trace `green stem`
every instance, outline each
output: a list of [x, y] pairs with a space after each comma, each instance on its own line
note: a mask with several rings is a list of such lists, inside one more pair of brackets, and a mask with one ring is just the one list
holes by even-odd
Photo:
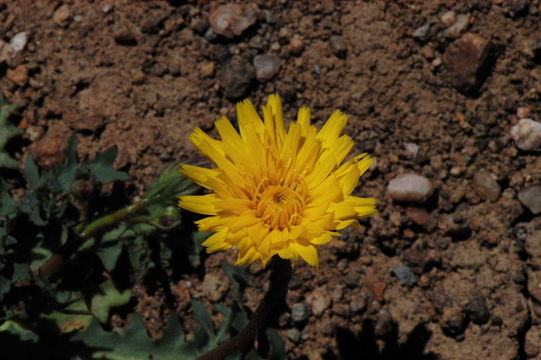
[[47, 279], [55, 275], [64, 265], [67, 256], [74, 252], [85, 243], [85, 241], [89, 239], [96, 234], [111, 226], [128, 219], [159, 199], [160, 197], [156, 196], [151, 198], [146, 198], [136, 203], [121, 209], [113, 213], [100, 218], [87, 225], [79, 234], [79, 240], [72, 243], [69, 242], [65, 245], [69, 248], [64, 248], [60, 252], [55, 254], [43, 264], [40, 267], [36, 272], [35, 277], [43, 279]]
[[113, 213], [102, 217], [94, 221], [85, 227], [83, 231], [80, 234], [81, 238], [85, 240], [89, 239], [95, 234], [102, 231], [106, 228], [125, 220], [133, 216], [142, 210], [149, 205], [152, 201], [148, 199], [144, 199], [136, 203], [128, 206], [117, 211]]

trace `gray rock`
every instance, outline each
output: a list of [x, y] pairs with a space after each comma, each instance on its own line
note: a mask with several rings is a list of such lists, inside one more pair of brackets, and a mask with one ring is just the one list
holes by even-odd
[[275, 55], [270, 55], [264, 54], [255, 56], [253, 60], [253, 65], [255, 69], [256, 78], [260, 81], [265, 81], [269, 80], [275, 76], [279, 72], [280, 68], [280, 59]]
[[472, 183], [472, 186], [474, 190], [483, 200], [488, 201], [496, 201], [500, 194], [501, 188], [496, 179], [495, 175], [486, 170], [482, 169], [475, 173]]
[[541, 185], [533, 185], [523, 190], [518, 193], [518, 198], [521, 203], [530, 210], [533, 214], [537, 214], [541, 213]]
[[332, 299], [329, 293], [326, 288], [323, 286], [316, 289], [306, 296], [306, 301], [311, 307], [312, 313], [317, 316], [322, 315], [325, 310], [331, 305]]
[[346, 56], [347, 52], [347, 45], [345, 39], [341, 36], [332, 36], [330, 39], [330, 44], [334, 54], [338, 57], [340, 58], [344, 58]]
[[429, 41], [430, 37], [430, 24], [427, 23], [414, 30], [412, 34], [413, 37], [423, 42]]
[[304, 322], [308, 319], [309, 315], [309, 310], [307, 306], [303, 303], [297, 303], [293, 305], [291, 312], [291, 319], [296, 323], [300, 323]]
[[235, 56], [227, 62], [223, 69], [222, 84], [224, 90], [224, 94], [228, 99], [233, 100], [238, 99], [244, 96], [251, 85], [255, 77], [255, 71], [252, 65], [245, 59], [241, 57]]
[[210, 13], [209, 18], [209, 22], [212, 29], [215, 33], [219, 34], [231, 39], [242, 34], [247, 29], [254, 24], [255, 24], [258, 18], [259, 8], [254, 4], [227, 4], [220, 6]]
[[519, 148], [526, 151], [541, 150], [541, 123], [528, 118], [519, 120], [517, 125], [513, 126], [511, 130], [511, 136]]
[[202, 285], [202, 292], [209, 300], [214, 301], [218, 301], [226, 294], [229, 289], [229, 281], [227, 277], [222, 278], [212, 273], [207, 273], [204, 278]]
[[417, 282], [417, 278], [410, 268], [405, 265], [403, 265], [396, 268], [392, 271], [394, 275], [398, 278], [399, 283], [402, 285], [412, 285], [416, 283]]
[[424, 202], [430, 195], [433, 189], [431, 182], [425, 177], [411, 173], [399, 175], [390, 181], [387, 190], [393, 200], [402, 201]]
[[493, 60], [496, 55], [495, 48], [492, 42], [483, 38], [476, 34], [468, 33], [463, 36], [449, 45], [444, 54], [443, 58], [443, 62], [448, 71], [449, 82], [460, 91], [466, 93], [475, 93], [480, 87], [486, 78], [488, 73], [488, 69], [494, 62]]
[[294, 328], [290, 329], [289, 329], [286, 334], [287, 336], [292, 342], [297, 343], [299, 342], [301, 337], [301, 333], [298, 329]]

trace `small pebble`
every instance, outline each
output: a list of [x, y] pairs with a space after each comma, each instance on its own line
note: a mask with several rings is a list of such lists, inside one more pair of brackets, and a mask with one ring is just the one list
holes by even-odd
[[296, 323], [301, 323], [307, 320], [309, 316], [309, 310], [307, 306], [303, 303], [297, 303], [293, 305], [291, 312], [291, 319]]
[[430, 24], [426, 23], [415, 30], [412, 34], [413, 37], [421, 41], [425, 42], [429, 40], [430, 36]]
[[104, 14], [108, 14], [109, 13], [113, 10], [113, 6], [110, 4], [104, 4], [102, 7], [102, 11]]
[[347, 52], [347, 45], [345, 39], [341, 36], [332, 36], [330, 39], [330, 44], [334, 54], [338, 57], [340, 58], [344, 58], [346, 56]]
[[368, 304], [368, 299], [369, 295], [365, 292], [360, 292], [353, 294], [351, 298], [350, 305], [351, 311], [354, 313], [362, 313], [366, 308]]
[[28, 79], [28, 68], [24, 65], [20, 65], [13, 69], [8, 69], [6, 74], [9, 80], [10, 80], [19, 86], [23, 86], [27, 83]]
[[472, 187], [477, 194], [482, 199], [486, 201], [496, 201], [500, 194], [501, 188], [496, 179], [495, 175], [486, 170], [482, 169], [475, 173], [472, 183]]
[[311, 307], [312, 313], [317, 316], [322, 315], [325, 310], [331, 305], [332, 300], [330, 294], [324, 286], [315, 289], [311, 293], [306, 296], [306, 301]]
[[469, 15], [465, 14], [461, 14], [457, 16], [456, 20], [453, 24], [443, 31], [443, 35], [449, 38], [456, 38], [460, 36], [460, 35], [467, 26], [469, 22]]
[[402, 201], [424, 202], [429, 197], [433, 190], [431, 182], [425, 177], [411, 173], [400, 175], [390, 181], [387, 190], [393, 200]]
[[61, 6], [54, 12], [54, 13], [52, 18], [53, 22], [60, 26], [64, 27], [69, 24], [68, 23], [71, 16], [69, 5], [65, 4]]
[[25, 48], [28, 40], [28, 33], [26, 32], [19, 32], [11, 38], [9, 45], [15, 54], [21, 51]]
[[297, 343], [298, 343], [301, 338], [301, 333], [298, 329], [294, 328], [290, 329], [289, 329], [286, 334], [287, 338], [291, 340], [292, 342]]
[[246, 59], [236, 56], [229, 60], [224, 67], [222, 77], [222, 85], [224, 89], [224, 95], [229, 99], [234, 100], [243, 97], [252, 84], [255, 77], [255, 71], [252, 65]]
[[449, 306], [444, 308], [440, 321], [440, 326], [444, 334], [450, 337], [457, 338], [461, 338], [467, 324], [465, 315], [462, 310], [458, 307], [454, 306]]
[[407, 156], [411, 159], [415, 159], [419, 151], [420, 146], [414, 143], [405, 143], [404, 146], [406, 153]]
[[523, 190], [518, 193], [518, 197], [519, 201], [535, 215], [541, 213], [541, 185], [533, 185]]
[[526, 151], [540, 150], [541, 146], [541, 123], [528, 118], [519, 120], [517, 125], [513, 126], [511, 130], [511, 136], [519, 148]]
[[304, 49], [304, 43], [303, 38], [299, 35], [293, 35], [293, 36], [290, 41], [289, 46], [288, 48], [290, 53], [294, 55], [298, 55], [301, 54]]
[[456, 15], [455, 11], [451, 10], [446, 12], [440, 17], [440, 19], [444, 26], [448, 27], [455, 23], [456, 19]]
[[258, 18], [259, 9], [256, 5], [251, 3], [249, 4], [227, 4], [220, 6], [210, 13], [209, 18], [209, 22], [212, 29], [216, 34], [219, 34], [231, 39], [242, 34], [246, 29], [255, 24]]
[[406, 211], [406, 216], [412, 221], [416, 224], [420, 226], [424, 226], [428, 224], [428, 223], [431, 219], [431, 215], [425, 210], [421, 208], [408, 208]]
[[400, 284], [403, 285], [412, 285], [416, 283], [417, 282], [417, 278], [410, 268], [405, 265], [403, 265], [398, 267], [393, 270], [393, 274], [397, 277]]
[[348, 260], [344, 258], [345, 259], [341, 259], [337, 264], [337, 267], [339, 271], [343, 272], [347, 269], [348, 265]]
[[272, 79], [276, 75], [277, 75], [280, 69], [280, 59], [275, 55], [270, 55], [264, 54], [255, 56], [253, 60], [253, 67], [254, 65], [257, 80], [262, 81], [266, 81]]
[[201, 288], [203, 293], [209, 300], [214, 301], [218, 301], [228, 292], [229, 288], [229, 281], [227, 277], [220, 277], [211, 273], [205, 275]]
[[466, 306], [466, 311], [470, 319], [476, 324], [481, 325], [487, 323], [490, 318], [490, 313], [484, 296], [478, 296], [471, 299]]
[[200, 72], [203, 77], [211, 77], [214, 75], [215, 71], [215, 64], [212, 62], [204, 62], [200, 64], [199, 69], [200, 67]]

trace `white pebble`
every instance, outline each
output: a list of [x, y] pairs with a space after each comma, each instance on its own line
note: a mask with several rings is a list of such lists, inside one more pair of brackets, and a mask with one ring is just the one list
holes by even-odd
[[393, 200], [419, 202], [424, 202], [429, 197], [432, 192], [432, 183], [425, 177], [411, 173], [399, 175], [390, 181], [387, 190]]
[[520, 120], [517, 125], [513, 126], [511, 130], [511, 136], [514, 140], [516, 144], [520, 149], [528, 151], [533, 150], [538, 150], [541, 146], [541, 123], [528, 118]]
[[14, 52], [17, 53], [23, 50], [25, 47], [27, 43], [28, 39], [28, 33], [26, 32], [20, 32], [13, 36], [11, 40], [10, 41], [10, 45]]

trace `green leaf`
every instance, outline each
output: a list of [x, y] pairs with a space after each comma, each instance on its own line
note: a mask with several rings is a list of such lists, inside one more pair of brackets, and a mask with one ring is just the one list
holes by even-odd
[[228, 263], [224, 261], [221, 265], [223, 269], [233, 282], [234, 291], [234, 295], [235, 299], [239, 304], [242, 303], [242, 294], [246, 286], [253, 286], [251, 282], [248, 277], [248, 268], [246, 267], [233, 266]]
[[6, 332], [19, 337], [20, 341], [26, 341], [37, 342], [39, 338], [34, 332], [23, 327], [19, 323], [9, 320], [5, 322], [0, 326], [0, 332]]
[[214, 335], [214, 329], [212, 319], [210, 315], [204, 305], [200, 302], [196, 300], [193, 300], [191, 306], [192, 304], [192, 309], [196, 318], [202, 326], [203, 329], [207, 334], [210, 337]]
[[[61, 333], [69, 333], [78, 330], [86, 328], [91, 323], [93, 318], [91, 314], [68, 314], [64, 312], [53, 311], [51, 314], [45, 315], [42, 317], [55, 321]], [[89, 310], [85, 303], [83, 299], [75, 302], [66, 307], [65, 310], [77, 312], [88, 312]], [[71, 296], [80, 297], [81, 295], [79, 292], [71, 294]]]
[[0, 168], [7, 168], [14, 169], [18, 167], [18, 162], [14, 159], [9, 156], [6, 152], [1, 152], [0, 155]]
[[10, 188], [1, 178], [0, 181], [0, 216], [6, 216], [12, 214], [16, 211], [17, 207], [17, 202], [10, 196], [8, 192]]
[[117, 154], [117, 150], [116, 146], [109, 149], [104, 152], [97, 154], [95, 158], [85, 164], [86, 166], [96, 178], [96, 179], [102, 183], [107, 183], [119, 180], [123, 181], [129, 179], [128, 173], [123, 172], [114, 170], [113, 163], [115, 159]]
[[105, 332], [101, 327], [98, 322], [94, 321], [86, 330], [74, 336], [72, 339], [82, 341], [88, 346], [93, 347], [93, 359], [97, 358], [113, 360], [141, 360], [145, 359], [162, 360], [189, 360], [197, 358], [198, 354], [196, 350], [189, 344], [185, 343], [184, 338], [183, 331], [178, 320], [174, 315], [170, 316], [163, 337], [157, 340], [153, 340], [149, 338], [141, 317], [137, 313], [133, 315], [131, 323], [126, 330], [122, 334]]
[[26, 180], [29, 186], [29, 188], [36, 188], [38, 185], [40, 181], [39, 171], [37, 166], [33, 160], [32, 156], [29, 154], [26, 158], [24, 162], [23, 169], [23, 173]]
[[108, 321], [110, 310], [113, 308], [127, 304], [130, 300], [132, 295], [131, 290], [127, 289], [122, 292], [118, 291], [110, 279], [99, 285], [102, 293], [94, 296], [91, 301], [91, 308], [96, 317], [100, 322], [104, 323]]
[[53, 253], [49, 250], [38, 245], [32, 249], [32, 257], [33, 259], [30, 264], [30, 267], [33, 272], [37, 271], [40, 267], [42, 265], [48, 260], [52, 257]]

